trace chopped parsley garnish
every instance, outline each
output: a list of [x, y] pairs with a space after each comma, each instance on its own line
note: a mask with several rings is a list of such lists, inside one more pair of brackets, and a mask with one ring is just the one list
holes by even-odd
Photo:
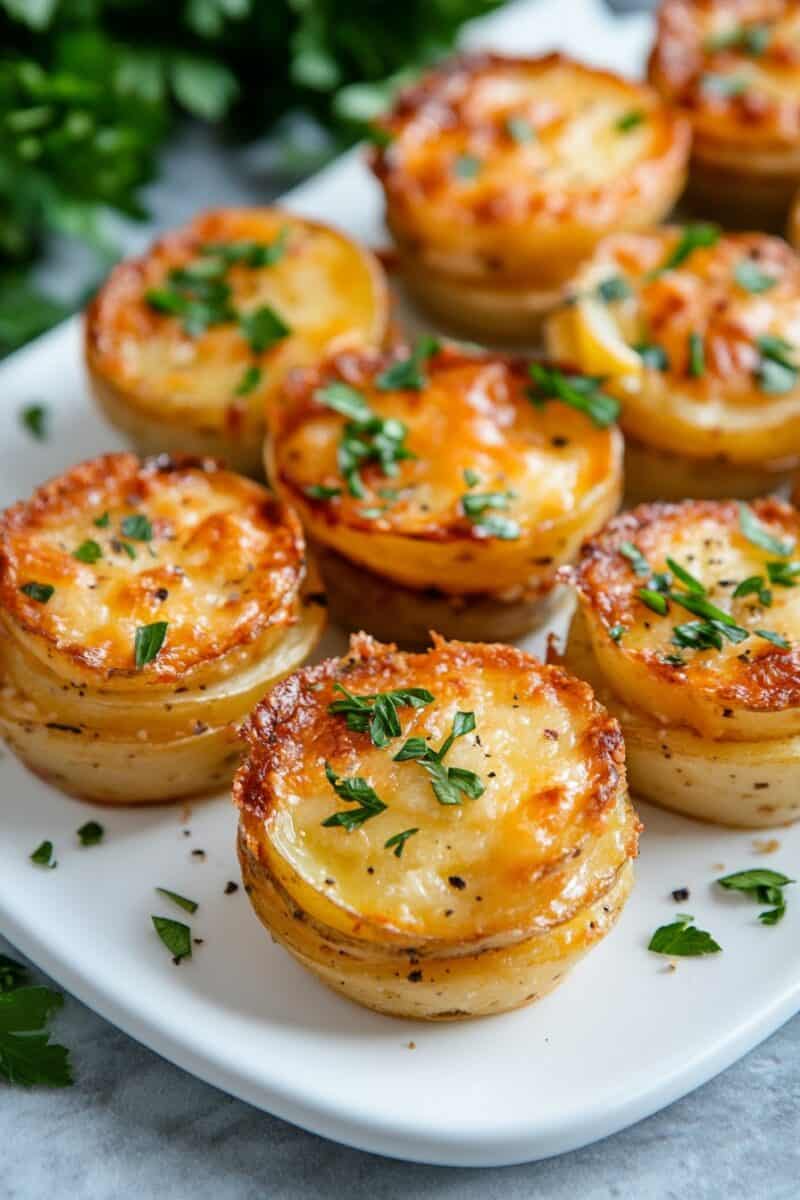
[[772, 870], [761, 868], [753, 868], [725, 876], [716, 881], [721, 887], [748, 895], [758, 904], [774, 906], [770, 910], [760, 913], [758, 919], [762, 924], [775, 925], [783, 918], [786, 908], [785, 898], [782, 889], [795, 881], [783, 874]]
[[284, 321], [276, 311], [268, 305], [264, 305], [251, 312], [240, 314], [238, 319], [241, 331], [254, 354], [261, 354], [291, 334], [292, 330]]
[[623, 541], [619, 547], [619, 551], [622, 556], [627, 559], [636, 574], [641, 577], [649, 576], [651, 572], [651, 568], [645, 557], [637, 547], [631, 541]]
[[694, 331], [689, 334], [688, 343], [688, 372], [691, 377], [697, 378], [703, 376], [705, 372], [705, 356], [704, 341], [703, 336], [699, 333]]
[[37, 441], [43, 441], [47, 438], [49, 423], [49, 409], [41, 403], [34, 403], [21, 408], [19, 416], [22, 425]]
[[645, 113], [641, 110], [630, 110], [617, 119], [615, 123], [615, 129], [620, 132], [626, 133], [636, 128], [645, 121], [646, 117]]
[[600, 378], [586, 375], [566, 373], [539, 363], [531, 363], [528, 369], [535, 386], [528, 391], [528, 398], [536, 405], [540, 405], [547, 399], [557, 399], [586, 414], [597, 427], [604, 428], [614, 423], [619, 415], [620, 405], [616, 399], [602, 391]]
[[91, 539], [87, 539], [80, 544], [73, 552], [73, 557], [82, 562], [88, 564], [95, 564], [102, 556], [102, 549], [98, 543]]
[[758, 383], [761, 389], [770, 394], [784, 394], [794, 389], [797, 383], [798, 367], [790, 356], [794, 354], [794, 347], [784, 339], [773, 335], [761, 335], [755, 341], [761, 357], [756, 374]]
[[[671, 639], [674, 645], [683, 648], [701, 650], [713, 648], [721, 651], [723, 644], [723, 637], [729, 637], [733, 642], [744, 640], [736, 634], [731, 638], [729, 627], [713, 620], [699, 620], [678, 625], [673, 628]], [[737, 631], [743, 633], [746, 637], [746, 631], [740, 630], [736, 626]]]
[[99, 844], [103, 839], [105, 831], [103, 826], [95, 821], [91, 820], [82, 825], [76, 832], [82, 846], [89, 847]]
[[515, 540], [519, 538], [521, 531], [517, 521], [486, 510], [497, 509], [507, 509], [515, 493], [508, 491], [503, 492], [479, 493], [471, 492], [461, 497], [461, 504], [464, 514], [476, 527], [478, 531], [486, 536], [490, 536], [505, 540]]
[[708, 72], [701, 77], [701, 89], [706, 95], [721, 99], [734, 98], [743, 94], [747, 88], [747, 80], [740, 76]]
[[425, 769], [431, 778], [433, 791], [440, 804], [447, 805], [460, 805], [464, 796], [473, 799], [480, 797], [485, 789], [478, 775], [472, 771], [457, 767], [446, 768], [442, 761], [456, 739], [474, 730], [476, 726], [474, 713], [458, 711], [455, 715], [450, 733], [437, 752], [421, 737], [410, 737], [394, 757], [394, 762], [416, 761]]
[[250, 394], [259, 386], [262, 376], [262, 369], [258, 366], [254, 364], [250, 364], [243, 373], [235, 390], [235, 395], [242, 396]]
[[508, 517], [493, 513], [485, 513], [475, 524], [475, 528], [483, 537], [492, 537], [501, 540], [517, 540], [521, 533], [520, 527], [516, 521]]
[[341, 487], [337, 486], [329, 486], [317, 484], [307, 486], [303, 489], [306, 496], [314, 500], [327, 501], [339, 497], [342, 491]]
[[757, 595], [760, 604], [765, 607], [770, 607], [772, 603], [772, 592], [766, 586], [766, 582], [763, 576], [755, 575], [742, 580], [732, 593], [733, 599], [743, 598], [749, 595]]
[[665, 350], [661, 346], [651, 343], [639, 343], [632, 348], [639, 354], [645, 367], [664, 372], [669, 371], [669, 360]]
[[791, 649], [791, 643], [781, 635], [776, 632], [760, 629], [753, 630], [754, 635], [759, 637], [783, 649]]
[[709, 223], [693, 223], [685, 226], [675, 247], [660, 266], [649, 274], [649, 278], [654, 278], [666, 271], [679, 266], [698, 248], [710, 247], [716, 244], [719, 238], [719, 227]]
[[631, 287], [627, 280], [621, 276], [612, 276], [603, 280], [597, 285], [596, 290], [597, 295], [606, 303], [618, 301], [629, 297], [632, 293]]
[[740, 287], [751, 293], [757, 294], [765, 292], [774, 286], [777, 281], [774, 277], [763, 272], [751, 258], [744, 258], [735, 265], [734, 276]]
[[613, 641], [618, 643], [627, 630], [626, 626], [620, 624], [616, 624], [609, 629], [609, 636]]
[[466, 484], [469, 488], [473, 488], [479, 484], [481, 480], [479, 473], [467, 467], [463, 472], [463, 477]]
[[727, 637], [734, 642], [742, 640], [747, 636], [747, 631], [741, 628], [731, 615], [709, 601], [705, 596], [690, 592], [686, 593], [672, 592], [668, 598], [694, 615], [725, 627]]
[[135, 548], [133, 545], [127, 542], [120, 542], [114, 544], [113, 548], [118, 549], [126, 554], [131, 560], [135, 560], [137, 556]]
[[342, 799], [357, 806], [356, 808], [335, 812], [321, 823], [326, 827], [342, 827], [349, 832], [358, 828], [368, 820], [382, 813], [388, 807], [380, 800], [372, 786], [362, 777], [345, 778], [337, 775], [326, 760], [325, 767], [326, 776], [337, 795]]
[[457, 157], [454, 164], [454, 173], [456, 177], [462, 180], [471, 181], [477, 177], [481, 170], [483, 165], [481, 160], [476, 156], [469, 154], [464, 154]]
[[283, 227], [271, 243], [261, 243], [253, 241], [238, 241], [226, 243], [206, 243], [200, 249], [201, 254], [217, 259], [225, 266], [242, 265], [252, 268], [258, 268], [274, 265], [284, 256], [288, 234], [288, 227]]
[[160, 621], [137, 628], [135, 633], [134, 654], [136, 669], [141, 669], [156, 658], [164, 642], [168, 626], [168, 622]]
[[507, 118], [505, 122], [505, 129], [509, 136], [516, 142], [522, 144], [531, 142], [537, 140], [537, 134], [535, 129], [531, 122], [526, 118], [519, 115], [512, 115]]
[[401, 858], [407, 840], [420, 831], [415, 827], [403, 831], [390, 837], [384, 844], [384, 849], [393, 849], [395, 857]]
[[637, 590], [637, 596], [642, 603], [659, 615], [666, 615], [668, 611], [668, 602], [666, 596], [659, 591], [649, 588], [644, 587]]
[[161, 887], [155, 887], [156, 892], [165, 897], [173, 902], [179, 907], [191, 914], [195, 913], [199, 907], [198, 903], [179, 894]]
[[54, 588], [52, 585], [40, 583], [35, 581], [30, 581], [20, 587], [20, 591], [37, 603], [46, 604], [54, 593]]
[[395, 418], [381, 418], [371, 410], [363, 395], [349, 385], [339, 382], [335, 382], [315, 391], [314, 398], [320, 403], [350, 418], [343, 431], [337, 454], [338, 466], [347, 483], [350, 494], [359, 499], [364, 498], [365, 492], [359, 469], [368, 462], [377, 461], [384, 476], [395, 476], [398, 462], [415, 456], [404, 445], [408, 427]]
[[672, 923], [659, 927], [652, 935], [648, 948], [652, 952], [669, 956], [698, 956], [720, 952], [721, 948], [708, 932], [698, 929], [693, 925], [694, 917], [682, 914]]
[[53, 857], [53, 843], [49, 840], [44, 840], [30, 855], [30, 861], [36, 865], [53, 868], [57, 865]]
[[356, 422], [364, 422], [370, 420], [373, 414], [363, 394], [353, 387], [343, 382], [335, 381], [314, 392], [314, 399], [321, 404]]
[[735, 25], [728, 29], [711, 35], [705, 39], [703, 46], [704, 50], [709, 53], [732, 49], [738, 49], [755, 57], [761, 56], [766, 48], [772, 35], [768, 25], [755, 24], [749, 26]]
[[65, 1047], [50, 1042], [46, 1026], [51, 1015], [63, 1005], [63, 995], [43, 986], [15, 986], [3, 988], [0, 997], [0, 1075], [12, 1084], [23, 1085], [67, 1086], [73, 1083], [68, 1051]]
[[507, 509], [515, 494], [509, 490], [504, 492], [478, 493], [468, 493], [461, 498], [461, 503], [466, 515], [472, 518], [480, 517], [487, 508]]
[[398, 707], [422, 708], [433, 702], [434, 697], [427, 689], [415, 687], [359, 696], [352, 693], [338, 681], [334, 685], [334, 690], [343, 694], [344, 699], [331, 701], [327, 712], [345, 716], [347, 728], [359, 732], [368, 732], [374, 745], [384, 748], [392, 738], [401, 736], [402, 731], [397, 711]]
[[152, 915], [151, 919], [159, 938], [172, 955], [176, 965], [184, 958], [192, 957], [191, 929], [188, 925], [170, 918]]
[[794, 547], [794, 539], [782, 540], [771, 534], [759, 520], [749, 505], [739, 501], [738, 507], [741, 533], [749, 542], [771, 553], [782, 557], [786, 557], [791, 554]]
[[430, 335], [423, 335], [418, 339], [412, 352], [405, 358], [392, 364], [376, 378], [376, 386], [381, 390], [422, 390], [428, 383], [422, 367], [426, 360], [437, 353], [440, 347], [439, 340]]
[[203, 334], [209, 327], [235, 320], [236, 314], [231, 302], [231, 288], [221, 277], [222, 269], [213, 263], [215, 270], [210, 270], [203, 264], [195, 264], [188, 267], [172, 269], [164, 286], [148, 290], [145, 295], [146, 302], [155, 310], [164, 314], [182, 318], [183, 331], [193, 337]]
[[704, 595], [706, 591], [705, 586], [685, 568], [680, 565], [677, 561], [669, 557], [666, 560], [667, 565], [674, 576], [691, 592], [700, 595]]
[[125, 517], [122, 521], [120, 526], [121, 532], [124, 536], [136, 540], [148, 542], [152, 540], [153, 534], [152, 526], [150, 520], [143, 514], [134, 514]]
[[106, 510], [99, 516], [93, 520], [93, 524], [98, 528], [107, 528], [110, 523], [110, 513]]

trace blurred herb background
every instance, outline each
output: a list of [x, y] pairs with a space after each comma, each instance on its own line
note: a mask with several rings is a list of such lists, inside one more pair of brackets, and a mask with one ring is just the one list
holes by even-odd
[[[251, 0], [0, 0], [0, 355], [14, 349], [64, 316], [70, 305], [48, 297], [34, 286], [29, 272], [54, 236], [80, 239], [93, 247], [102, 273], [115, 254], [108, 233], [110, 211], [144, 219], [140, 191], [157, 169], [158, 153], [182, 116], [209, 122], [240, 142], [265, 136], [286, 114], [305, 113], [327, 133], [321, 144], [332, 154], [357, 138], [397, 85], [450, 48], [461, 24], [498, 6], [501, 0]], [[313, 165], [298, 155], [296, 165]]]

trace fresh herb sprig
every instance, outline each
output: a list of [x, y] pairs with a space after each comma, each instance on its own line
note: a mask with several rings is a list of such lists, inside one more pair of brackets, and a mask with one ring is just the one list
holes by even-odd
[[387, 806], [378, 796], [374, 788], [362, 777], [343, 777], [338, 775], [326, 760], [325, 767], [326, 777], [338, 796], [347, 802], [357, 806], [354, 808], [337, 811], [323, 821], [322, 825], [326, 827], [341, 827], [350, 832], [361, 827], [364, 823], [386, 810]]
[[782, 873], [762, 868], [753, 868], [724, 876], [716, 881], [723, 889], [744, 893], [759, 904], [772, 905], [772, 908], [759, 914], [758, 918], [761, 923], [767, 925], [775, 925], [784, 917], [786, 905], [783, 889], [796, 881]]
[[55, 1087], [69, 1086], [74, 1082], [68, 1052], [64, 1046], [51, 1042], [47, 1027], [50, 1017], [63, 1006], [63, 994], [42, 986], [16, 986], [25, 979], [23, 967], [12, 960], [4, 959], [11, 967], [0, 965], [0, 1076], [12, 1084], [27, 1086], [40, 1085]]
[[531, 363], [528, 369], [534, 385], [528, 392], [528, 398], [539, 407], [548, 399], [557, 399], [581, 412], [585, 413], [598, 428], [606, 428], [615, 422], [619, 414], [620, 404], [616, 399], [603, 391], [601, 385], [602, 381], [599, 377], [563, 372], [555, 367], [547, 367], [540, 363]]
[[432, 787], [438, 801], [444, 805], [460, 805], [465, 797], [475, 800], [483, 794], [485, 788], [477, 773], [461, 768], [445, 767], [443, 760], [456, 739], [474, 730], [476, 726], [474, 712], [458, 712], [454, 716], [451, 731], [439, 749], [435, 750], [421, 737], [410, 737], [394, 757], [396, 762], [417, 761], [431, 777]]
[[422, 708], [434, 701], [434, 696], [426, 689], [417, 687], [392, 690], [377, 694], [357, 695], [350, 691], [338, 680], [334, 685], [334, 690], [342, 694], [345, 698], [333, 701], [327, 706], [330, 713], [344, 716], [348, 729], [358, 732], [369, 732], [373, 745], [383, 748], [394, 738], [401, 736], [402, 732], [398, 711], [398, 707]]
[[410, 354], [387, 367], [376, 379], [376, 386], [381, 390], [421, 390], [427, 385], [427, 377], [424, 370], [426, 362], [440, 350], [440, 341], [431, 335], [423, 335], [418, 338], [414, 347]]
[[721, 952], [721, 947], [709, 933], [694, 927], [694, 917], [686, 914], [679, 914], [676, 920], [655, 930], [648, 945], [648, 950], [655, 953], [669, 956], [692, 957]]
[[399, 462], [415, 457], [405, 444], [408, 431], [404, 423], [394, 418], [382, 418], [371, 409], [362, 393], [349, 385], [336, 381], [316, 390], [314, 397], [318, 403], [349, 418], [343, 430], [337, 453], [338, 467], [345, 479], [350, 495], [363, 500], [366, 492], [360, 472], [362, 467], [370, 462], [377, 462], [384, 476], [396, 477]]

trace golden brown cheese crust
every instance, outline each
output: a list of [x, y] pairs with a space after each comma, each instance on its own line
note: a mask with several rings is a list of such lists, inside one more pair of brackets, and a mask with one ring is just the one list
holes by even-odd
[[[88, 309], [86, 319], [86, 352], [90, 370], [129, 401], [163, 420], [188, 420], [193, 427], [224, 431], [233, 438], [263, 426], [263, 406], [289, 368], [311, 363], [326, 353], [349, 346], [380, 344], [385, 332], [387, 301], [386, 285], [376, 260], [364, 249], [328, 227], [274, 208], [212, 210], [157, 241], [143, 257], [123, 262], [116, 267]], [[195, 337], [184, 331], [181, 318], [158, 311], [147, 302], [147, 292], [168, 286], [170, 271], [209, 262], [203, 247], [251, 242], [270, 247], [283, 238], [283, 252], [276, 262], [258, 268], [235, 262], [226, 273], [233, 309], [246, 315], [267, 304], [290, 326], [290, 334], [255, 354], [235, 320], [213, 325]], [[261, 380], [246, 393], [237, 392], [248, 366], [261, 367]]]
[[[534, 406], [527, 395], [531, 382], [524, 360], [443, 348], [424, 362], [425, 385], [419, 390], [383, 390], [377, 382], [385, 370], [409, 352], [346, 354], [290, 380], [272, 417], [273, 478], [316, 539], [391, 577], [407, 553], [430, 565], [434, 554], [447, 550], [454, 560], [440, 578], [428, 581], [446, 590], [494, 590], [517, 585], [568, 556], [575, 525], [587, 521], [596, 527], [595, 511], [614, 509], [621, 467], [621, 441], [615, 428], [598, 429], [587, 416], [557, 400]], [[397, 475], [387, 476], [377, 462], [361, 467], [364, 497], [351, 496], [336, 457], [347, 419], [322, 404], [320, 390], [337, 381], [355, 388], [379, 417], [399, 420], [408, 428], [405, 444], [412, 456], [398, 463]], [[465, 515], [464, 497], [490, 493], [505, 496], [504, 507], [486, 507], [485, 521]], [[491, 534], [490, 514], [514, 522], [519, 536], [503, 540]], [[505, 557], [496, 577], [476, 578], [496, 555]], [[331, 499], [317, 499], [308, 491], [320, 486], [336, 490]], [[400, 580], [414, 586], [416, 578]]]
[[[574, 576], [591, 628], [602, 641], [595, 641], [610, 662], [618, 661], [621, 673], [631, 667], [645, 671], [654, 685], [686, 700], [686, 721], [692, 723], [692, 708], [709, 699], [717, 705], [723, 718], [733, 719], [736, 708], [763, 714], [786, 712], [800, 705], [800, 590], [768, 583], [766, 563], [792, 561], [753, 544], [742, 532], [739, 505], [734, 501], [686, 501], [679, 504], [645, 504], [612, 520], [601, 534], [586, 544]], [[672, 601], [665, 616], [653, 611], [638, 597], [639, 589], [649, 586], [649, 576], [637, 572], [620, 548], [631, 544], [644, 556], [653, 573], [670, 571], [665, 559], [672, 557], [705, 586], [707, 600], [733, 617], [750, 636], [735, 643], [723, 639], [723, 649], [691, 649], [674, 644], [674, 627], [699, 618]], [[749, 507], [771, 535], [800, 546], [800, 514], [791, 506], [775, 498], [755, 500]], [[771, 592], [771, 605], [765, 606], [756, 593], [733, 597], [739, 583], [758, 575]], [[758, 628], [779, 635], [790, 643], [786, 648], [754, 635]], [[679, 580], [673, 580], [674, 591], [683, 591]], [[614, 674], [605, 670], [610, 684], [614, 686]]]
[[[26, 635], [43, 657], [59, 656], [101, 678], [130, 674], [165, 684], [251, 644], [262, 635], [287, 627], [295, 621], [297, 598], [305, 573], [303, 535], [295, 515], [259, 485], [220, 469], [214, 462], [164, 457], [142, 461], [130, 454], [111, 454], [82, 464], [40, 487], [30, 499], [8, 508], [0, 522], [0, 607], [10, 630]], [[133, 662], [136, 628], [160, 621], [168, 622], [167, 636], [157, 658], [137, 673]], [[153, 532], [150, 541], [124, 534], [123, 521], [133, 517], [146, 518]], [[31, 582], [52, 586], [52, 597], [41, 604], [19, 589]], [[87, 540], [101, 547], [98, 562], [78, 561], [74, 552]]]
[[[242, 833], [250, 852], [265, 862], [289, 864], [296, 885], [309, 886], [320, 895], [318, 915], [332, 924], [338, 909], [364, 921], [358, 930], [471, 942], [564, 921], [602, 890], [636, 848], [637, 827], [624, 800], [624, 751], [618, 727], [596, 703], [589, 686], [511, 647], [437, 641], [428, 654], [405, 654], [358, 634], [347, 657], [306, 668], [278, 685], [254, 712], [246, 729], [250, 756], [235, 780], [234, 798], [241, 811]], [[394, 755], [408, 736], [429, 737], [433, 746], [442, 744], [457, 710], [475, 712], [476, 729], [453, 744], [445, 762], [477, 773], [485, 786], [484, 795], [455, 806], [438, 804], [425, 771], [416, 761], [394, 762]], [[374, 746], [368, 733], [349, 730], [342, 716], [328, 712], [337, 680], [358, 696], [406, 687], [427, 688], [435, 700], [421, 709], [399, 708], [403, 736], [382, 749]], [[363, 776], [388, 807], [354, 831], [321, 825], [331, 813], [351, 806], [337, 797], [324, 775], [326, 761], [340, 776]], [[408, 827], [417, 829], [397, 858], [384, 842]]]
[[[649, 233], [621, 234], [604, 239], [571, 284], [568, 306], [551, 319], [550, 350], [572, 351], [582, 370], [606, 368], [608, 384], [623, 400], [622, 428], [645, 445], [698, 458], [717, 456], [741, 464], [791, 463], [800, 452], [800, 384], [773, 391], [764, 381], [761, 338], [781, 339], [790, 362], [800, 342], [800, 258], [783, 239], [756, 233], [719, 233], [713, 244], [698, 246], [672, 268], [664, 269], [691, 233], [690, 227], [670, 227]], [[607, 364], [593, 359], [598, 343], [592, 332], [600, 309], [606, 348], [611, 355]], [[624, 283], [627, 295], [604, 304], [597, 289], [614, 282]], [[635, 354], [632, 367], [625, 360], [641, 345], [662, 354], [659, 364]], [[699, 349], [702, 361], [698, 370], [692, 356]]]
[[508, 279], [525, 277], [541, 265], [541, 238], [549, 229], [557, 234], [575, 226], [598, 233], [636, 221], [636, 210], [650, 207], [654, 197], [680, 180], [688, 151], [688, 129], [683, 119], [664, 106], [650, 89], [554, 55], [534, 59], [485, 53], [453, 59], [401, 94], [390, 114], [380, 124], [392, 140], [374, 155], [373, 166], [386, 192], [389, 221], [397, 237], [411, 239], [423, 253], [427, 242], [436, 252], [462, 252], [467, 244], [476, 257], [448, 261], [448, 267], [466, 275], [494, 271]]
[[748, 150], [781, 152], [800, 149], [800, 13], [794, 0], [666, 0], [660, 7], [657, 38], [649, 64], [649, 79], [667, 99], [690, 117], [696, 135], [705, 143], [731, 147], [741, 155], [742, 170], [746, 172]]

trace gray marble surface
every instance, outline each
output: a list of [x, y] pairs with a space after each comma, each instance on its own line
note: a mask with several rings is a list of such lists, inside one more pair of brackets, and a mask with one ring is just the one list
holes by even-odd
[[[739, 1197], [755, 1200], [796, 1200], [800, 1194], [800, 1016], [731, 1069], [688, 1097], [630, 1129], [593, 1146], [545, 1162], [510, 1168], [474, 1171], [403, 1164], [347, 1149], [299, 1130], [254, 1109], [189, 1076], [122, 1034], [69, 996], [56, 1027], [58, 1038], [72, 1049], [77, 1081], [73, 1089], [28, 1091], [0, 1086], [0, 1199], [9, 1200], [68, 1197], [72, 1200], [166, 1197], [181, 1200], [292, 1200], [318, 1197], [378, 1200], [401, 1197], [471, 1200], [612, 1200], [711, 1200]], [[178, 223], [199, 207], [267, 197], [275, 191], [274, 160], [268, 147], [243, 154], [226, 151], [192, 130], [170, 151], [161, 183], [149, 192], [156, 227]], [[60, 273], [68, 283], [81, 267], [68, 256], [61, 260]], [[144, 232], [128, 229], [122, 234], [130, 246], [141, 244]], [[0, 938], [0, 952], [17, 952]]]

